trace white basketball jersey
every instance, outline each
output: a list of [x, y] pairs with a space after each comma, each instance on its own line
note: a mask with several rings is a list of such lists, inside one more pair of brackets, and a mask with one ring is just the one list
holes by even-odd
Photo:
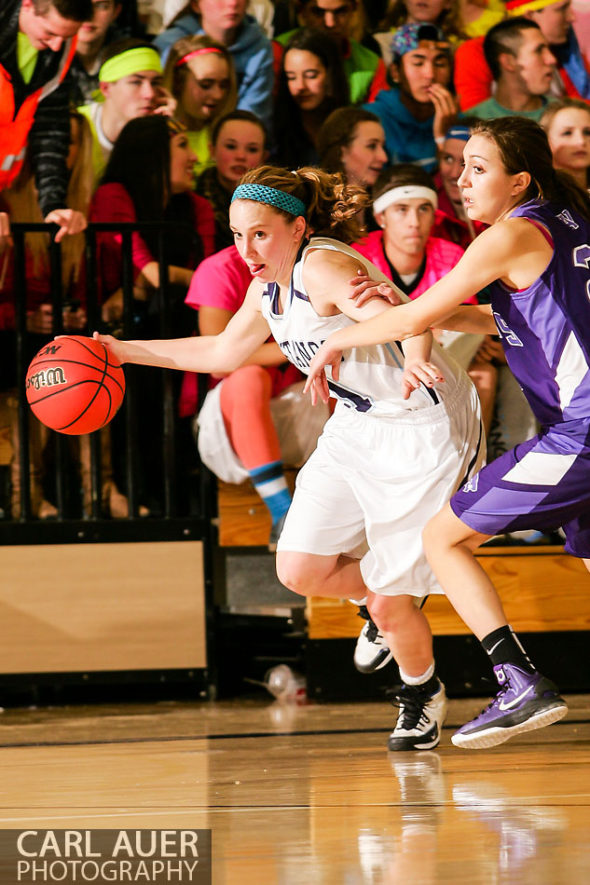
[[[403, 342], [392, 342], [385, 344], [344, 350], [338, 382], [332, 380], [330, 366], [326, 369], [332, 396], [348, 407], [358, 411], [391, 416], [402, 415], [408, 417], [408, 413], [437, 405], [453, 394], [459, 380], [465, 374], [453, 360], [444, 356], [437, 344], [433, 343], [431, 362], [439, 368], [445, 381], [430, 388], [423, 386], [413, 391], [407, 401], [402, 398], [401, 385], [404, 362]], [[307, 375], [311, 360], [325, 339], [334, 331], [353, 324], [353, 320], [340, 313], [333, 316], [319, 316], [311, 304], [302, 279], [305, 260], [310, 250], [325, 249], [348, 254], [365, 266], [372, 279], [392, 283], [385, 275], [352, 248], [338, 241], [327, 238], [315, 237], [304, 247], [293, 269], [287, 301], [281, 313], [279, 302], [279, 286], [275, 283], [268, 284], [262, 296], [262, 312], [270, 327], [273, 337], [289, 361]], [[409, 301], [406, 295], [397, 290], [402, 300]]]

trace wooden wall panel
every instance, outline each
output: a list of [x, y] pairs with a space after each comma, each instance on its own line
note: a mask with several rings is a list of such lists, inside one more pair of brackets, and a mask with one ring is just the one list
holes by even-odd
[[0, 587], [0, 673], [72, 672], [206, 667], [205, 612], [202, 543], [182, 542], [4, 546], [0, 548], [2, 580]]

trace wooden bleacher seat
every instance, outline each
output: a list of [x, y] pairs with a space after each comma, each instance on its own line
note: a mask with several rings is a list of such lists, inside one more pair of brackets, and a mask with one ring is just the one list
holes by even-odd
[[[478, 557], [499, 591], [510, 623], [517, 632], [578, 631], [590, 630], [590, 576], [582, 562], [564, 553], [562, 546], [516, 547], [483, 547], [478, 553]], [[234, 485], [218, 482], [219, 542], [221, 547], [241, 547], [266, 546], [271, 525], [270, 514], [250, 482]], [[307, 600], [306, 608], [309, 639], [353, 638], [358, 635], [359, 625], [356, 607], [345, 600], [315, 598]], [[426, 603], [425, 610], [435, 635], [466, 635], [470, 632], [454, 611], [444, 596], [431, 596]], [[291, 469], [287, 474], [290, 487], [294, 486], [296, 471]]]
[[[581, 631], [590, 630], [590, 576], [582, 561], [566, 554], [561, 546], [531, 547], [483, 547], [478, 553], [478, 558], [500, 593], [509, 622], [517, 632]], [[354, 638], [359, 634], [357, 607], [346, 601], [321, 598], [307, 599], [308, 635], [310, 639]], [[470, 633], [444, 596], [431, 596], [424, 607], [434, 635], [464, 635]]]
[[[267, 546], [271, 525], [271, 520], [269, 512], [251, 483], [245, 482], [239, 485], [225, 483], [218, 479], [218, 515], [219, 543], [221, 547], [234, 547]], [[289, 486], [293, 491], [297, 470], [285, 470]]]

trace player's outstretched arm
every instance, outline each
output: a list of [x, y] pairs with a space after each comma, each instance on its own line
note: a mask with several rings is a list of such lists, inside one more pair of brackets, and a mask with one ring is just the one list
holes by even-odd
[[[483, 232], [468, 248], [456, 266], [416, 300], [389, 309], [375, 317], [339, 330], [329, 336], [312, 360], [305, 389], [319, 392], [322, 387], [321, 379], [326, 365], [338, 365], [342, 351], [354, 347], [374, 345], [394, 340], [403, 340], [421, 333], [430, 328], [445, 328], [445, 319], [456, 313], [458, 307], [471, 296], [496, 279], [506, 277], [510, 282], [514, 266], [519, 263], [524, 249], [528, 247], [522, 235], [518, 238], [514, 225], [523, 220], [515, 219], [499, 223]], [[516, 282], [516, 288], [529, 283], [522, 283]], [[533, 277], [536, 269], [528, 268]]]
[[265, 341], [269, 333], [268, 325], [260, 313], [260, 293], [253, 282], [244, 302], [220, 335], [172, 339], [138, 340], [121, 340], [95, 332], [93, 337], [103, 343], [121, 363], [131, 363], [196, 372], [218, 373], [235, 371]]

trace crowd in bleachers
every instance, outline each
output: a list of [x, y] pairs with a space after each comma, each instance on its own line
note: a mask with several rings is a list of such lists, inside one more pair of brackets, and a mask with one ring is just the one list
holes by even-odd
[[[216, 334], [225, 327], [244, 299], [250, 276], [235, 249], [227, 215], [232, 195], [244, 172], [265, 162], [291, 169], [314, 164], [367, 191], [374, 208], [360, 210], [367, 236], [356, 247], [413, 299], [453, 267], [482, 227], [466, 218], [458, 185], [463, 148], [474, 120], [515, 114], [532, 118], [546, 130], [556, 166], [590, 186], [590, 24], [575, 0], [259, 0], [191, 0], [185, 5], [165, 0], [0, 0], [0, 328], [1, 346], [0, 423], [9, 450], [12, 517], [18, 516], [20, 483], [15, 412], [15, 267], [10, 225], [19, 222], [52, 222], [62, 249], [63, 314], [59, 327], [88, 335], [84, 233], [87, 222], [158, 222], [170, 224], [165, 250], [170, 335]], [[295, 453], [285, 451], [294, 427], [288, 402], [309, 410], [300, 400], [300, 378], [271, 340], [231, 378], [214, 379], [200, 418], [200, 456], [219, 476], [236, 482], [250, 476], [278, 527], [291, 501], [282, 463], [301, 463], [320, 429], [321, 420], [307, 421], [308, 434]], [[533, 417], [493, 338], [435, 333], [471, 375], [480, 395], [489, 448], [493, 457], [536, 432]], [[134, 336], [159, 336], [160, 236], [154, 228], [132, 236]], [[27, 349], [31, 356], [55, 332], [46, 232], [26, 236]], [[138, 407], [142, 515], [161, 510], [161, 484], [154, 480], [162, 428], [154, 403], [160, 370], [143, 377]], [[98, 284], [102, 329], [118, 332], [124, 313], [121, 235], [115, 231], [98, 234]], [[121, 427], [115, 422], [102, 441], [102, 501], [106, 515], [127, 514], [123, 469], [118, 463]], [[38, 429], [31, 433], [33, 513], [43, 519], [58, 514], [44, 472], [45, 439]], [[199, 406], [194, 377], [179, 378], [174, 393], [179, 421], [192, 421]], [[82, 502], [88, 499], [88, 453], [84, 442], [79, 449]], [[420, 206], [404, 204], [403, 187], [421, 196]], [[221, 458], [214, 423], [220, 425], [227, 451]]]

